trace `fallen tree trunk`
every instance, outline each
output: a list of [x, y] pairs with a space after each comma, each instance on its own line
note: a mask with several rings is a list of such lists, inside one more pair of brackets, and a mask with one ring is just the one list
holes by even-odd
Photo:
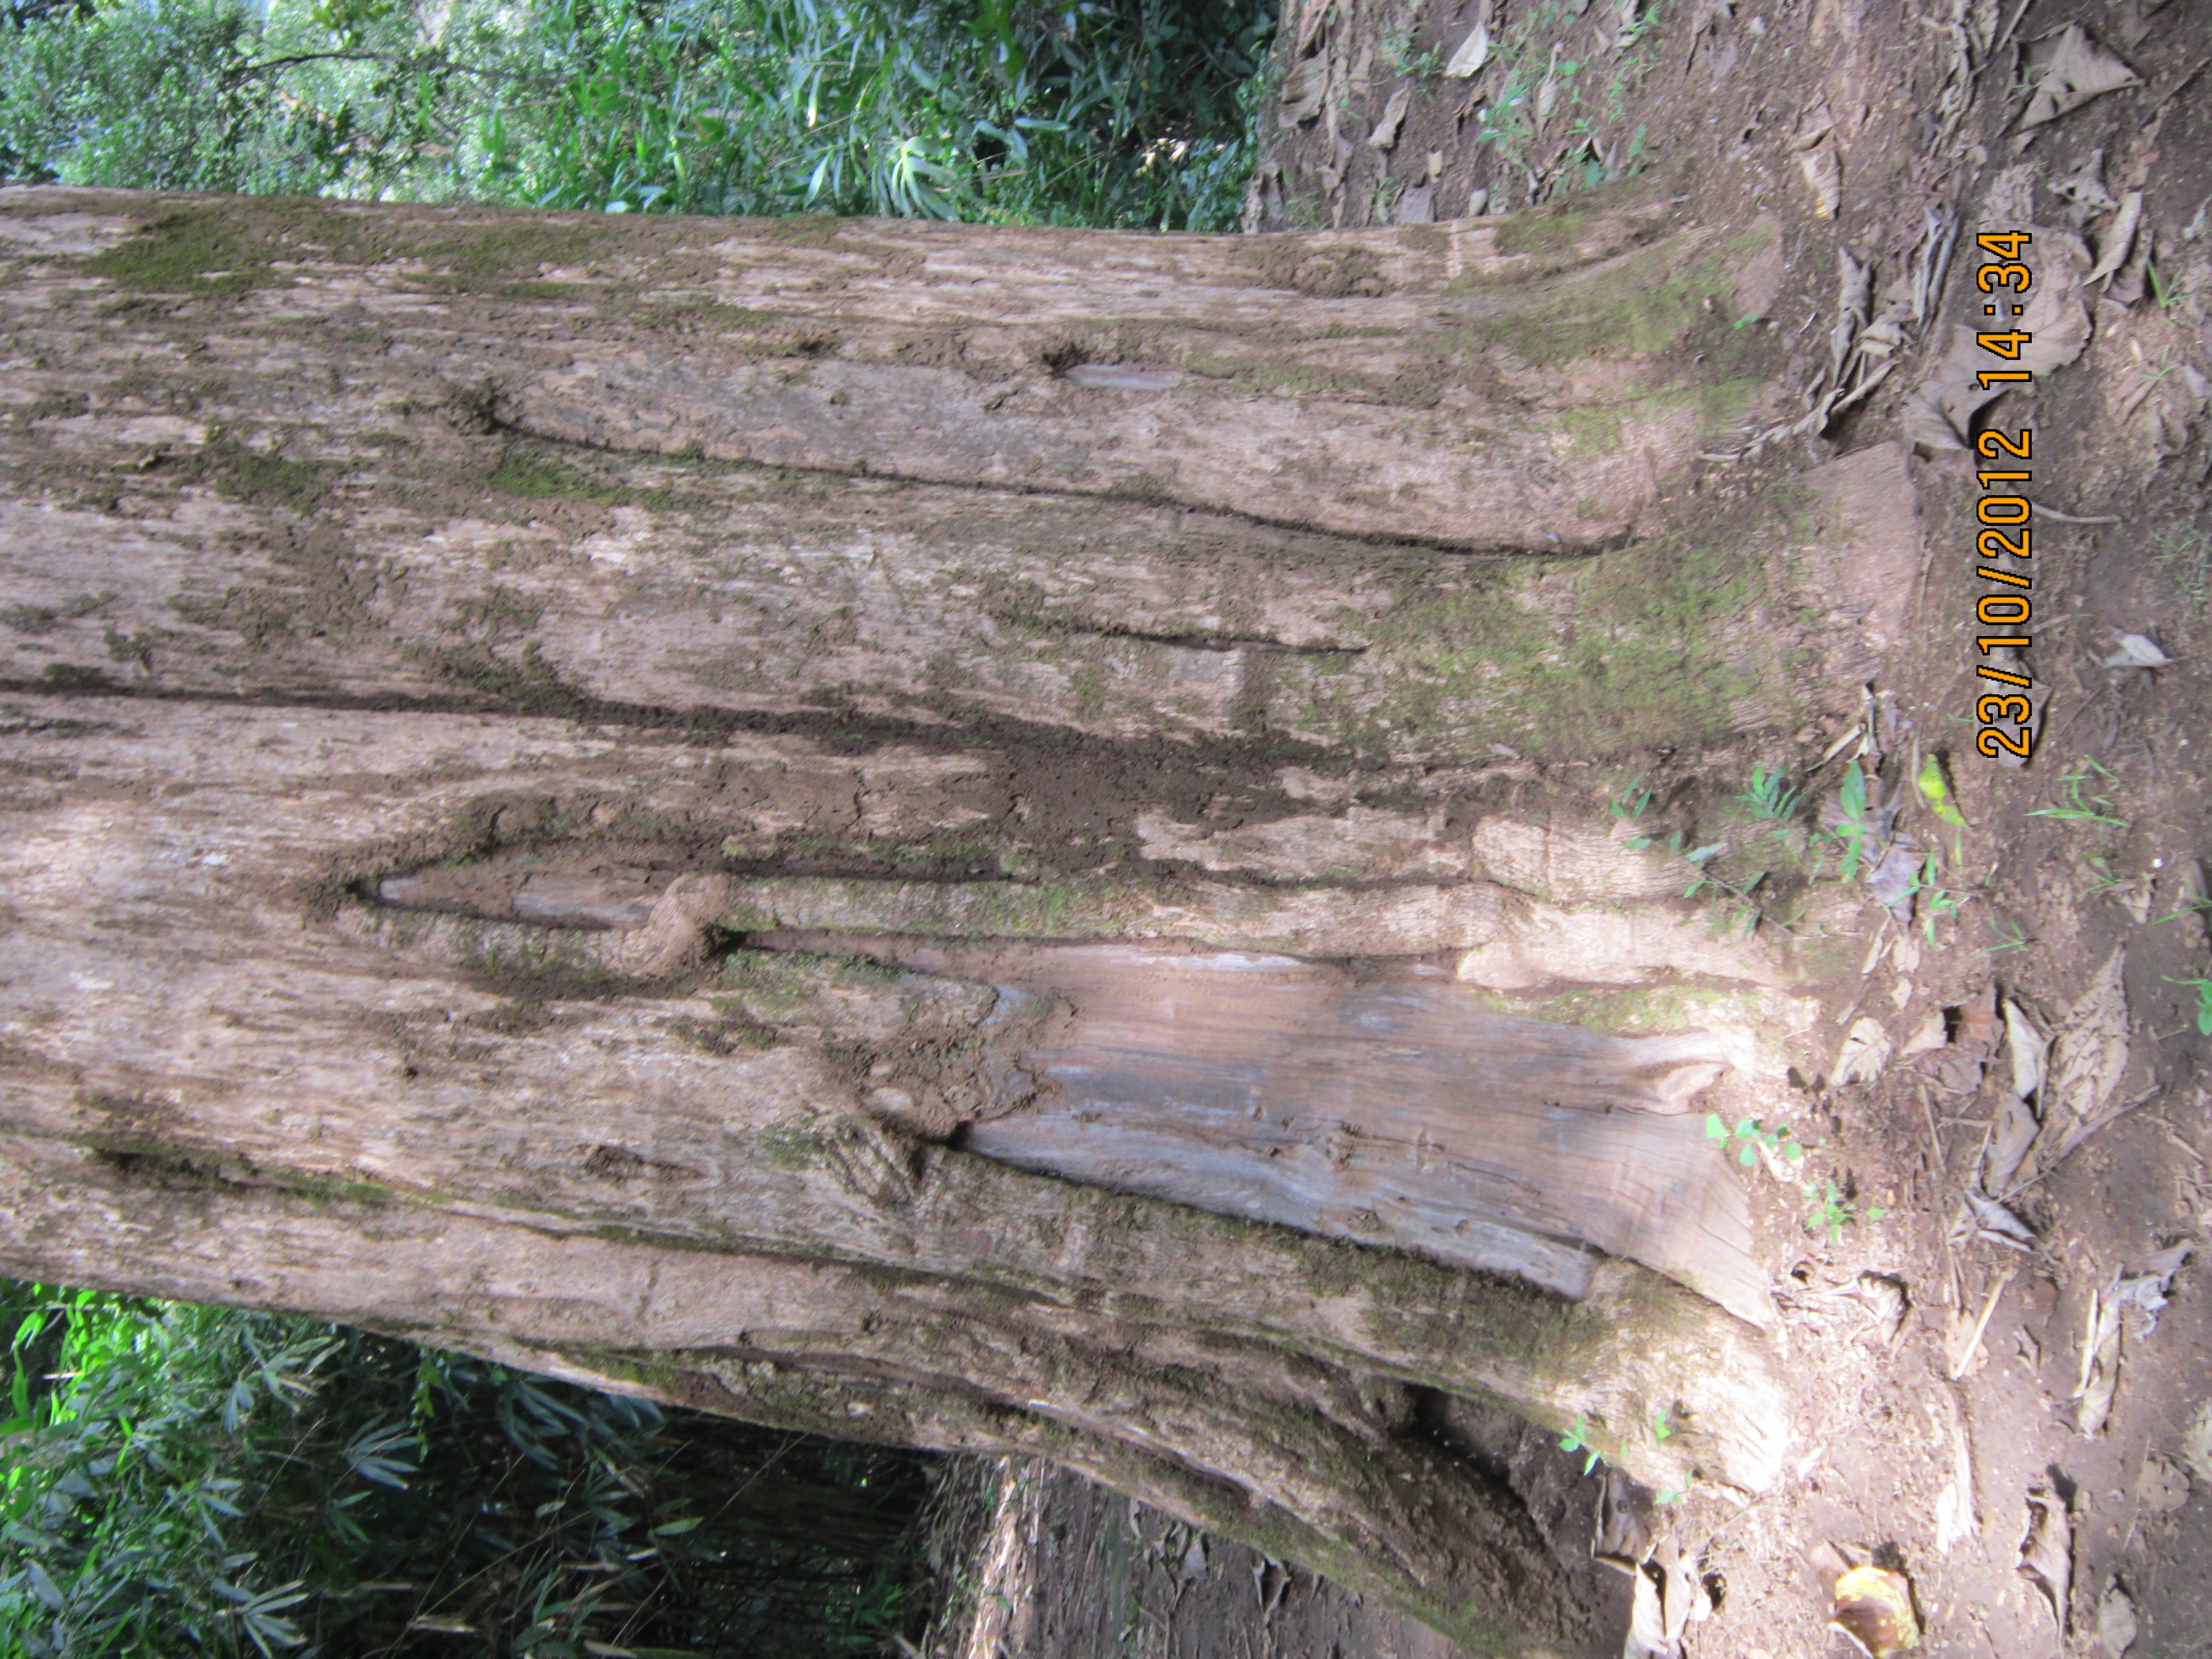
[[1771, 277], [1771, 227], [1725, 234], [1633, 206], [1582, 221], [1241, 241], [865, 225], [636, 221], [37, 191], [0, 195], [9, 382], [0, 420], [0, 588], [15, 647], [4, 712], [8, 981], [0, 988], [0, 1262], [24, 1275], [318, 1312], [770, 1422], [918, 1444], [1037, 1450], [1403, 1603], [1479, 1651], [1552, 1651], [1582, 1627], [1525, 1514], [1418, 1425], [1435, 1395], [1495, 1401], [1591, 1439], [1639, 1479], [1764, 1489], [1779, 1474], [1789, 1415], [1754, 1327], [1766, 1306], [1741, 1196], [1681, 1108], [1733, 1050], [1686, 1036], [1631, 1040], [1499, 1016], [1476, 993], [1578, 976], [1789, 984], [1785, 951], [1722, 943], [1660, 901], [1608, 908], [1490, 883], [1522, 782], [1648, 743], [1707, 744], [1846, 706], [1902, 606], [1917, 544], [1900, 459], [1875, 450], [1740, 501], [1697, 495], [1696, 447], [1762, 395], [1756, 360], [1711, 363], [1703, 297]]

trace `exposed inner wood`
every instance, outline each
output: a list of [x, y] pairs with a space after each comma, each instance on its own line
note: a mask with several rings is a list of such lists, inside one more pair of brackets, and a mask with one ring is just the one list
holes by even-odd
[[[1627, 1039], [1492, 1012], [1437, 964], [1322, 964], [1279, 956], [1130, 945], [945, 947], [909, 939], [767, 934], [781, 948], [854, 951], [1050, 997], [1066, 1006], [1019, 1060], [1044, 1087], [1039, 1097], [981, 1110], [958, 1131], [957, 1146], [1018, 1166], [1328, 1235], [1393, 1244], [1455, 1265], [1520, 1276], [1571, 1297], [1589, 1292], [1596, 1249], [1667, 1272], [1756, 1324], [1771, 1322], [1765, 1272], [1755, 1257], [1742, 1194], [1695, 1121], [1675, 1115], [1728, 1062], [1705, 1035]], [[878, 1090], [871, 1103], [893, 1114], [915, 1109], [900, 1091]]]

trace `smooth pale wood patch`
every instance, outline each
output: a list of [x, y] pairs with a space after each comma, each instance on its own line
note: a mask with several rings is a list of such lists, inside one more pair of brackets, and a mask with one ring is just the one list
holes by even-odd
[[1771, 1308], [1741, 1188], [1682, 1103], [1727, 1064], [1716, 1045], [1700, 1036], [1626, 1039], [1486, 1011], [1470, 991], [1433, 969], [1354, 971], [1285, 957], [1111, 945], [1001, 951], [988, 964], [994, 977], [1065, 998], [1073, 1012], [1050, 1046], [1024, 1056], [1055, 1085], [1045, 1100], [968, 1127], [960, 1144], [1020, 1166], [1315, 1231], [1403, 1247], [1452, 1264], [1516, 1274], [1576, 1297], [1588, 1292], [1595, 1248], [1666, 1272], [1755, 1323], [1771, 1322]]

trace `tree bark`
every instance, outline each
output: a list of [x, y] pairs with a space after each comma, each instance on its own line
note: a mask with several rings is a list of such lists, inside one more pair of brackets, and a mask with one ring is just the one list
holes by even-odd
[[1767, 1306], [1741, 1195], [1683, 1107], [1741, 1053], [1711, 1032], [1631, 1039], [1499, 1015], [1487, 993], [1557, 981], [1791, 986], [1799, 967], [1780, 946], [1722, 944], [1599, 852], [1572, 881], [1514, 878], [1529, 817], [1505, 805], [1596, 759], [1728, 740], [1845, 708], [1899, 619], [1918, 547], [1901, 458], [1870, 450], [1748, 495], [1702, 489], [1697, 459], [1772, 394], [1734, 318], [1772, 297], [1779, 231], [1682, 225], [1662, 202], [1515, 222], [1308, 237], [1172, 238], [856, 222], [641, 220], [37, 190], [0, 192], [0, 466], [7, 959], [0, 995], [0, 1263], [22, 1275], [317, 1312], [773, 1423], [912, 1444], [1036, 1450], [1403, 1604], [1479, 1652], [1560, 1651], [1585, 1627], [1525, 1514], [1419, 1427], [1430, 1395], [1491, 1400], [1591, 1438], [1639, 1479], [1764, 1489], [1779, 1474], [1789, 1415], [1756, 1328]]

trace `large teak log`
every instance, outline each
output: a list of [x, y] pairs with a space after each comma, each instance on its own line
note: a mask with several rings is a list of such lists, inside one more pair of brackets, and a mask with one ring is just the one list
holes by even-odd
[[1306, 238], [1204, 239], [866, 223], [671, 221], [39, 190], [0, 191], [0, 1264], [25, 1275], [319, 1312], [776, 1423], [924, 1444], [1037, 1450], [1399, 1601], [1480, 1651], [1564, 1652], [1585, 1623], [1516, 1502], [1431, 1436], [1436, 1395], [1482, 1399], [1591, 1434], [1640, 1479], [1765, 1490], [1780, 1474], [1790, 1414], [1756, 1328], [1767, 1305], [1741, 1195], [1682, 1107], [1741, 1046], [1692, 1033], [1622, 1038], [1498, 1012], [1490, 993], [1566, 979], [1789, 986], [1786, 948], [1719, 940], [1679, 905], [1494, 884], [1527, 838], [1512, 802], [1650, 746], [1711, 746], [1844, 709], [1901, 618], [1918, 547], [1902, 458], [1878, 447], [1748, 494], [1703, 489], [1697, 455], [1775, 398], [1764, 347], [1729, 326], [1778, 279], [1778, 231], [1689, 225], [1656, 199], [1554, 218]]

